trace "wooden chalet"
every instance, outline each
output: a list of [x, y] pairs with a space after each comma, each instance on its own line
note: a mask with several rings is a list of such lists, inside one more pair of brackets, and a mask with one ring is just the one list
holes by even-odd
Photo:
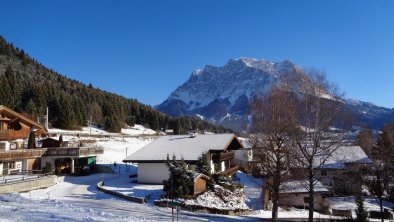
[[46, 136], [47, 132], [44, 126], [4, 106], [0, 105], [0, 175], [17, 174], [27, 172], [31, 173], [35, 171], [39, 172], [50, 163], [54, 169], [59, 169], [58, 173], [75, 173], [81, 167], [94, 164], [96, 156], [103, 153], [103, 148], [97, 147], [82, 147], [76, 146], [71, 143], [65, 143], [68, 147], [60, 147], [62, 143], [54, 139], [42, 139], [46, 141], [45, 146], [33, 149], [27, 149], [27, 143], [30, 132], [34, 132], [37, 139], [41, 141], [40, 137]]
[[158, 184], [162, 184], [163, 180], [168, 179], [169, 175], [169, 171], [165, 164], [167, 156], [175, 155], [177, 159], [183, 158], [191, 171], [195, 170], [198, 159], [203, 153], [208, 153], [208, 157], [211, 167], [211, 174], [221, 174], [225, 176], [230, 176], [238, 172], [239, 166], [234, 163], [234, 153], [235, 151], [243, 148], [242, 144], [234, 134], [192, 134], [190, 135], [184, 135], [162, 136], [126, 158], [123, 162], [138, 163], [138, 183]]

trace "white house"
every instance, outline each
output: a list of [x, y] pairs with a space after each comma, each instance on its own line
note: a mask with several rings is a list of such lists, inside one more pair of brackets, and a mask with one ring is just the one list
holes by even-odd
[[171, 158], [174, 154], [178, 160], [179, 159], [183, 158], [188, 165], [190, 170], [194, 170], [199, 157], [204, 153], [209, 153], [208, 158], [210, 162], [212, 173], [219, 173], [227, 176], [233, 174], [238, 170], [238, 166], [231, 163], [234, 158], [234, 151], [243, 148], [242, 144], [234, 134], [193, 134], [189, 135], [183, 135], [163, 136], [154, 141], [126, 158], [123, 162], [138, 163], [138, 183], [158, 184], [162, 184], [163, 180], [168, 179], [169, 175], [169, 171], [165, 164], [168, 154]]
[[[283, 206], [308, 207], [309, 202], [308, 183], [306, 180], [290, 180], [282, 183], [280, 187], [279, 196], [279, 206]], [[325, 198], [324, 194], [329, 193], [329, 190], [322, 184], [318, 181], [316, 181], [314, 189], [314, 209], [320, 211], [324, 210], [328, 207], [329, 203]]]

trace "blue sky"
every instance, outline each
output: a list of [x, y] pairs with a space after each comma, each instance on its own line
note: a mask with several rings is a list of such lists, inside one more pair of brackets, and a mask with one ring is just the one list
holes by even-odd
[[30, 1], [2, 0], [0, 8], [0, 34], [8, 40], [48, 67], [74, 79], [132, 98], [151, 105], [159, 104], [167, 98], [170, 93], [189, 78], [192, 70], [202, 67], [206, 64], [222, 66], [231, 58], [247, 57], [260, 58], [276, 61], [288, 59], [305, 68], [314, 67], [325, 71], [330, 81], [337, 82], [348, 98], [354, 98], [390, 108], [394, 108], [394, 1], [389, 1], [341, 0], [313, 1], [293, 0], [251, 1], [241, 0], [139, 1], [70, 1], [50, 0]]

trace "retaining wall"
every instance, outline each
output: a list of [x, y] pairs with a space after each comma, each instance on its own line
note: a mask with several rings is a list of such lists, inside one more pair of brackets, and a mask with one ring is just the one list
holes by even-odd
[[143, 204], [145, 203], [145, 199], [143, 198], [134, 197], [126, 195], [113, 191], [105, 189], [102, 184], [104, 182], [100, 182], [97, 184], [97, 188], [98, 190], [111, 195], [134, 202], [138, 203]]
[[7, 184], [1, 184], [0, 187], [0, 194], [6, 193], [21, 192], [25, 192], [38, 189], [46, 188], [55, 185], [57, 182], [57, 176], [52, 175], [50, 176], [45, 176], [38, 178], [24, 180], [6, 183]]

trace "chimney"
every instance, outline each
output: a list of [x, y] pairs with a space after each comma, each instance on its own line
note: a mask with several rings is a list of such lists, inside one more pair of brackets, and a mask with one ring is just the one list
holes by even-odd
[[45, 124], [45, 128], [48, 129], [49, 127], [48, 121], [49, 117], [49, 108], [47, 107], [46, 113]]

